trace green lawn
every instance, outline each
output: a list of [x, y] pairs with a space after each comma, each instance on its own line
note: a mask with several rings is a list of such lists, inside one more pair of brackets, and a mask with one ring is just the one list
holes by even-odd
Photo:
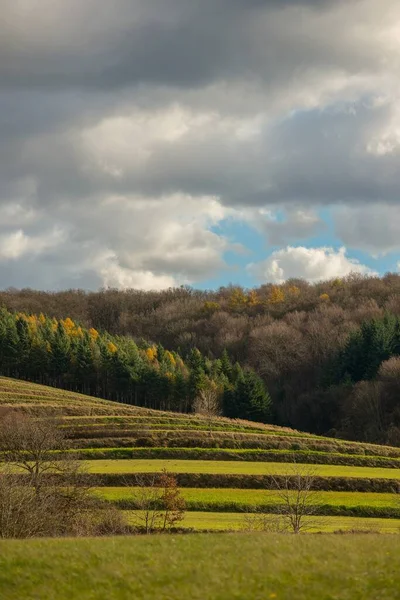
[[396, 536], [277, 536], [257, 534], [198, 534], [181, 536], [148, 536], [125, 538], [0, 541], [0, 600], [280, 600], [400, 600], [400, 539]]
[[[345, 530], [370, 531], [384, 533], [400, 534], [400, 519], [367, 518], [326, 516], [322, 517], [312, 517], [312, 526], [307, 533], [320, 533], [318, 532], [330, 533], [340, 530]], [[195, 512], [186, 512], [182, 526], [188, 528], [196, 530], [243, 530], [246, 526], [246, 519], [252, 518], [252, 515], [247, 513], [211, 512], [205, 512], [197, 511]], [[131, 518], [132, 523], [135, 521], [134, 516], [135, 511], [125, 511]]]
[[[256, 506], [261, 504], [265, 505], [277, 503], [276, 493], [272, 490], [266, 490], [206, 488], [181, 488], [181, 493], [186, 501], [191, 501], [209, 503], [234, 503], [251, 505]], [[357, 506], [378, 507], [393, 507], [400, 506], [400, 498], [392, 494], [382, 493], [356, 492], [318, 492], [318, 503], [335, 506], [346, 506], [353, 507]], [[110, 500], [122, 500], [131, 498], [133, 488], [125, 487], [101, 487], [96, 490], [96, 494], [105, 499]]]
[[[171, 472], [180, 473], [234, 474], [267, 475], [290, 474], [293, 469], [293, 463], [275, 463], [245, 462], [194, 460], [135, 459], [129, 460], [123, 459], [121, 460], [103, 460], [83, 461], [90, 472], [99, 474], [106, 473], [114, 473], [157, 472], [164, 468]], [[347, 477], [377, 478], [400, 479], [400, 469], [333, 465], [312, 465], [313, 472], [317, 475], [324, 476]]]

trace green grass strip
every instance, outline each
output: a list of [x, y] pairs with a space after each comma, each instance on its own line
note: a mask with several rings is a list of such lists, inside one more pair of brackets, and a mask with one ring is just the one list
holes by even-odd
[[[90, 473], [107, 474], [107, 473], [124, 474], [139, 472], [143, 473], [160, 471], [164, 468], [175, 473], [245, 474], [250, 475], [267, 475], [290, 474], [294, 468], [292, 463], [272, 463], [223, 461], [189, 460], [141, 460], [89, 460], [83, 462]], [[312, 465], [315, 475], [327, 477], [344, 477], [349, 478], [353, 477], [391, 479], [400, 479], [400, 469], [393, 469], [370, 467], [327, 465]]]

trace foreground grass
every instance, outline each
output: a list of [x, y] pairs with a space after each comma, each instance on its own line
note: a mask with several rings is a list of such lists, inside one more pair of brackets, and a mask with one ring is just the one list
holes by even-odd
[[269, 600], [395, 600], [400, 598], [400, 545], [397, 536], [277, 536], [257, 534], [212, 534], [208, 535], [158, 536], [125, 538], [0, 541], [0, 590], [2, 600], [132, 600], [181, 600]]
[[[136, 459], [129, 460], [123, 459], [121, 460], [103, 460], [83, 461], [89, 472], [100, 474], [114, 473], [125, 474], [139, 472], [155, 472], [160, 471], [164, 468], [171, 472], [178, 473], [236, 474], [267, 475], [290, 474], [293, 470], [293, 463], [276, 463], [244, 462], [193, 460]], [[377, 478], [393, 479], [400, 478], [400, 469], [373, 467], [365, 467], [334, 465], [312, 465], [313, 472], [319, 476]]]

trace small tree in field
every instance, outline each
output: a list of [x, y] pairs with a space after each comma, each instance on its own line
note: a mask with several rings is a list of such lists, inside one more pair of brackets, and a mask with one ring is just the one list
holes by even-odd
[[205, 417], [207, 421], [210, 433], [211, 435], [212, 427], [212, 423], [214, 418], [221, 415], [221, 394], [216, 383], [213, 381], [208, 381], [206, 385], [201, 389], [199, 391], [194, 403], [194, 412]]
[[56, 419], [54, 418], [40, 420], [18, 412], [10, 412], [0, 420], [0, 449], [4, 463], [11, 463], [28, 474], [31, 486], [39, 493], [44, 481], [44, 473], [59, 471], [63, 466], [60, 454], [66, 449], [65, 436]]
[[162, 504], [164, 513], [163, 515], [162, 530], [165, 531], [170, 529], [183, 520], [186, 506], [184, 498], [183, 498], [177, 485], [176, 477], [169, 473], [164, 469], [161, 474], [160, 481], [160, 486], [162, 493]]
[[147, 534], [149, 534], [159, 529], [163, 520], [162, 509], [160, 503], [160, 491], [158, 485], [158, 476], [152, 476], [149, 478], [144, 475], [136, 475], [135, 480], [135, 487], [132, 494], [132, 499], [136, 509], [133, 515], [133, 526]]
[[[316, 478], [314, 469], [308, 465], [294, 463], [287, 474], [278, 476], [272, 478], [272, 483], [274, 490], [273, 512], [268, 513], [266, 509], [258, 510], [253, 514], [245, 517], [243, 525], [244, 529], [261, 531], [290, 532], [297, 534], [310, 529], [315, 526], [321, 500], [320, 493], [316, 488]], [[318, 523], [321, 524], [321, 518], [318, 518]]]
[[139, 530], [147, 534], [161, 531], [165, 532], [170, 530], [183, 520], [185, 512], [185, 502], [177, 485], [176, 478], [165, 469], [159, 474], [150, 476], [150, 478], [142, 475], [137, 475], [135, 479], [135, 486], [132, 497], [135, 505], [136, 510], [133, 514], [134, 524]]
[[315, 525], [315, 517], [318, 512], [320, 501], [320, 492], [315, 488], [316, 482], [315, 470], [309, 465], [294, 463], [287, 474], [277, 478], [273, 477], [273, 484], [276, 491], [276, 499], [280, 506], [280, 514], [284, 528], [296, 534], [309, 529]]

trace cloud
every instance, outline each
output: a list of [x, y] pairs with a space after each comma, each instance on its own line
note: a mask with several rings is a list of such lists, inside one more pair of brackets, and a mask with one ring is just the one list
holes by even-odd
[[288, 246], [284, 249], [275, 251], [265, 260], [248, 266], [249, 272], [261, 282], [269, 282], [280, 283], [290, 278], [303, 278], [311, 282], [346, 276], [351, 273], [370, 274], [375, 273], [368, 267], [361, 264], [355, 259], [346, 257], [346, 248], [341, 248], [337, 251], [332, 248], [317, 248], [295, 247]]
[[22, 258], [31, 260], [32, 258], [41, 254], [60, 245], [62, 241], [63, 235], [62, 231], [56, 229], [45, 235], [35, 236], [28, 236], [20, 229], [11, 233], [0, 235], [0, 261], [13, 260]]
[[[5, 85], [12, 87], [28, 87], [37, 86], [55, 89], [67, 89], [71, 87], [105, 89], [143, 83], [175, 85], [190, 87], [225, 78], [233, 78], [253, 73], [271, 81], [291, 76], [297, 65], [296, 51], [306, 61], [311, 58], [320, 63], [326, 63], [332, 47], [322, 32], [331, 11], [335, 11], [334, 26], [342, 29], [341, 47], [337, 57], [342, 64], [346, 58], [356, 64], [363, 59], [356, 47], [350, 45], [348, 11], [341, 9], [343, 3], [330, 0], [241, 1], [234, 0], [116, 0], [111, 4], [106, 0], [70, 0], [67, 5], [63, 0], [4, 0], [2, 6], [2, 28], [0, 40], [1, 65], [0, 76]], [[352, 12], [363, 21], [378, 14], [377, 8], [368, 10], [355, 8]], [[312, 33], [319, 53], [315, 53], [309, 41]], [[364, 30], [359, 28], [357, 37], [363, 38]], [[298, 27], [299, 18], [304, 15], [302, 27]], [[371, 50], [367, 58], [375, 58]]]
[[[3, 285], [30, 285], [52, 287], [107, 285], [153, 287], [202, 282], [227, 270], [226, 253], [240, 251], [239, 240], [229, 240], [223, 232], [226, 219], [243, 220], [271, 246], [310, 245], [311, 237], [325, 234], [320, 208], [334, 207], [336, 232], [347, 247], [359, 247], [375, 253], [397, 250], [396, 208], [385, 208], [380, 219], [377, 206], [398, 206], [400, 157], [399, 62], [400, 7], [397, 0], [183, 0], [69, 0], [3, 0], [0, 28], [0, 238], [2, 252], [0, 276]], [[392, 220], [384, 241], [384, 218]], [[351, 216], [361, 224], [350, 227]]]
[[377, 256], [400, 251], [400, 205], [379, 204], [375, 206], [353, 207], [341, 207], [334, 212], [334, 218], [336, 234], [346, 245], [369, 252], [373, 255]]
[[266, 237], [268, 244], [274, 246], [282, 246], [294, 241], [309, 238], [325, 229], [326, 225], [316, 213], [314, 210], [304, 207], [284, 209], [278, 212], [272, 208], [250, 209], [237, 211], [233, 214], [236, 219], [240, 218], [248, 223]]
[[[110, 197], [99, 203], [97, 199], [82, 204], [71, 211], [69, 203], [52, 205], [43, 213], [38, 213], [35, 219], [23, 229], [15, 231], [3, 227], [0, 219], [0, 262], [21, 260], [21, 266], [15, 270], [12, 285], [23, 285], [32, 259], [40, 259], [40, 273], [44, 280], [53, 287], [75, 287], [74, 283], [88, 277], [91, 286], [136, 287], [147, 289], [158, 289], [184, 283], [193, 283], [226, 268], [223, 254], [229, 250], [235, 251], [240, 250], [240, 245], [233, 244], [221, 234], [209, 230], [226, 216], [221, 204], [214, 197], [171, 196], [154, 199], [135, 197]], [[51, 230], [52, 222], [63, 223], [62, 230]], [[23, 263], [28, 261], [26, 268]]]

